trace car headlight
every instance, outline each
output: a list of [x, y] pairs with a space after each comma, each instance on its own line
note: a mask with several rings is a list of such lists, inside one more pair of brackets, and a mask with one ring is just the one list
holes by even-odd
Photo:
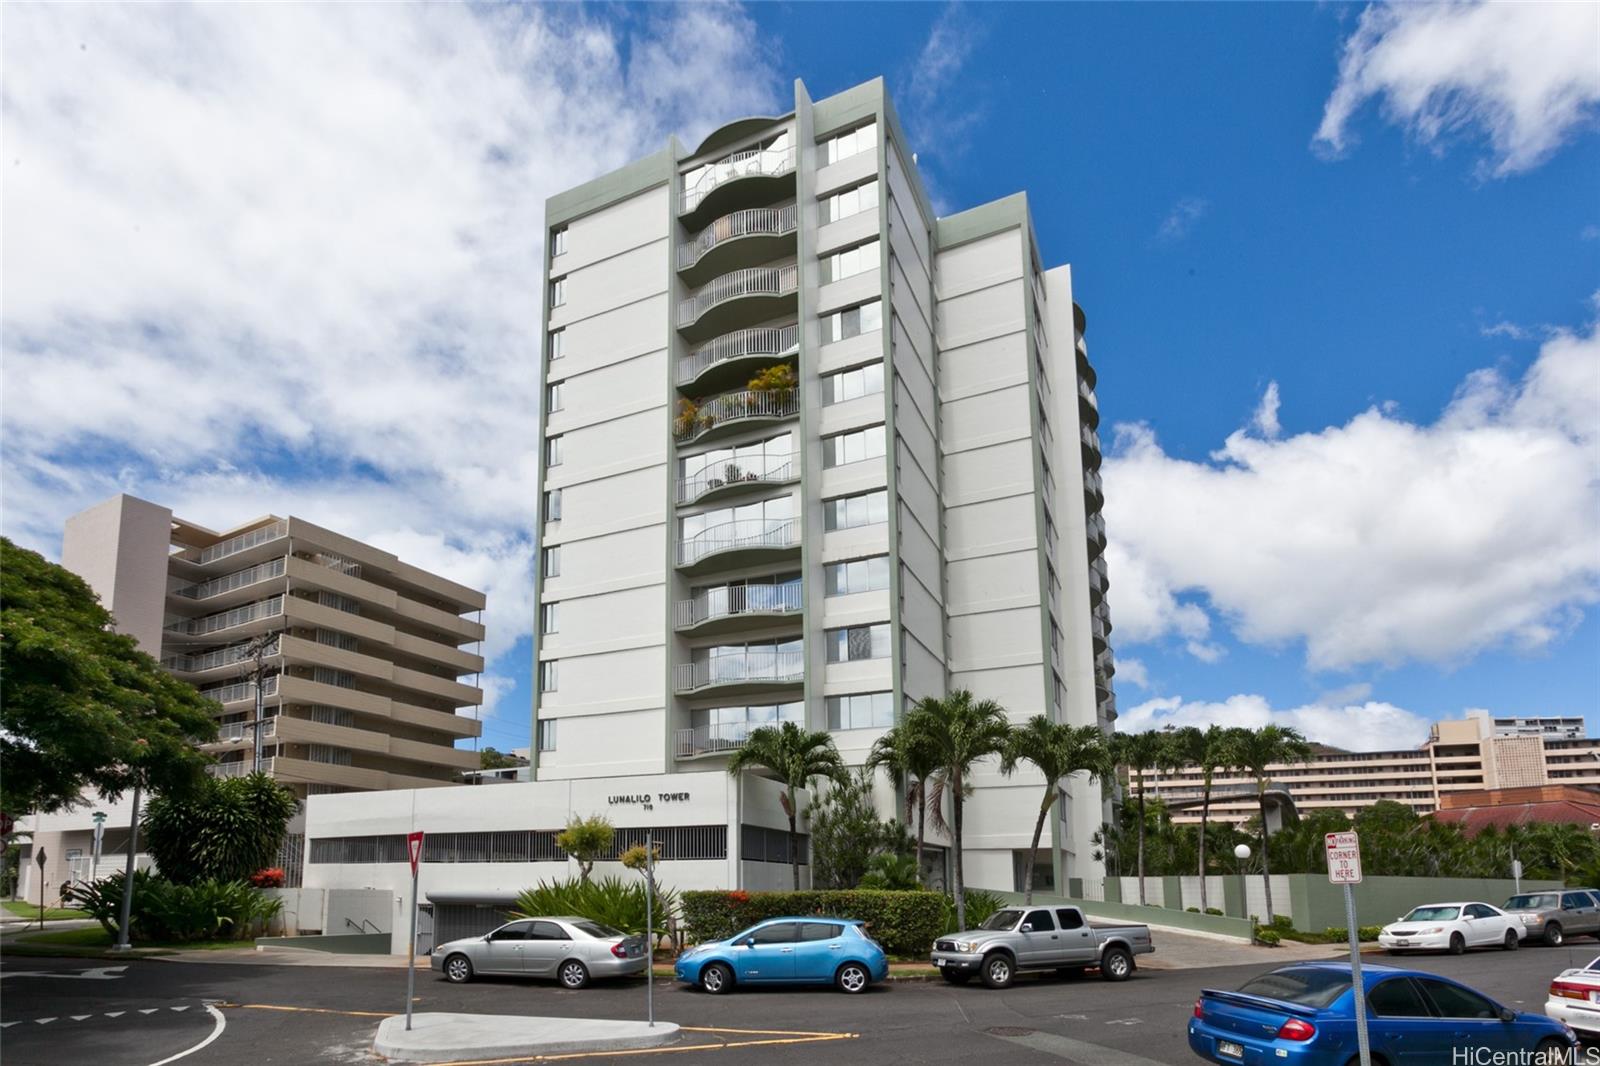
[[707, 949], [703, 946], [694, 946], [687, 949], [680, 954], [680, 959], [687, 959], [702, 953]]
[[1445, 931], [1443, 927], [1437, 926], [1422, 929], [1420, 932], [1425, 935], [1437, 934]]
[[979, 947], [979, 942], [974, 940], [972, 941], [959, 941], [955, 944], [958, 952], [969, 953], [977, 951]]
[[1541, 919], [1539, 915], [1535, 914], [1525, 914], [1521, 916], [1522, 922], [1526, 924], [1537, 924]]

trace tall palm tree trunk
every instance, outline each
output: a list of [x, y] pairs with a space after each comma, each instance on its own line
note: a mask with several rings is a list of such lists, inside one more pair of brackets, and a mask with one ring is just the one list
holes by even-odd
[[788, 793], [787, 815], [789, 826], [789, 846], [794, 890], [798, 892], [800, 888], [798, 843], [797, 838], [797, 824], [794, 791], [790, 786]]
[[1047, 785], [1046, 796], [1038, 815], [1033, 833], [1031, 846], [1025, 863], [1024, 882], [1025, 905], [1031, 905], [1033, 890], [1033, 874], [1039, 843], [1046, 818], [1053, 804], [1053, 785]]
[[953, 775], [953, 816], [952, 820], [954, 855], [954, 882], [958, 929], [966, 929], [965, 916], [963, 846], [963, 807], [961, 775], [959, 771]]
[[1267, 807], [1264, 787], [1257, 793], [1262, 823], [1262, 849], [1263, 879], [1265, 895], [1266, 924], [1270, 926], [1273, 919], [1273, 908], [1270, 877], [1269, 846], [1269, 832], [1267, 820]]
[[1138, 893], [1140, 905], [1146, 905], [1145, 862], [1146, 808], [1144, 791], [1142, 783], [1142, 768], [1135, 768], [1136, 786], [1138, 790], [1137, 862]]
[[1211, 775], [1208, 771], [1204, 777], [1201, 820], [1198, 835], [1198, 867], [1200, 906], [1203, 913], [1208, 907], [1206, 864], [1206, 834], [1211, 793]]
[[915, 846], [915, 853], [918, 885], [921, 885], [923, 880], [923, 862], [926, 810], [924, 780], [919, 778], [916, 785], [917, 807], [917, 822]]

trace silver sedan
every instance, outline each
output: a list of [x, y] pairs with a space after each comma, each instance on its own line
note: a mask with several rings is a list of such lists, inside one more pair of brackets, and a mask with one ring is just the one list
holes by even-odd
[[644, 973], [647, 966], [644, 937], [629, 936], [616, 929], [579, 917], [518, 919], [481, 936], [456, 940], [438, 946], [432, 951], [431, 967], [453, 983], [465, 982], [482, 973], [556, 979], [566, 989], [581, 989], [593, 979]]

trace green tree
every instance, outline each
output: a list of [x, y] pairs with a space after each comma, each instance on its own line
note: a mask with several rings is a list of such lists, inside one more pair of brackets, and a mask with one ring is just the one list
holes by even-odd
[[1199, 878], [1200, 904], [1202, 911], [1208, 907], [1206, 842], [1214, 777], [1218, 770], [1227, 768], [1227, 756], [1230, 740], [1230, 730], [1214, 724], [1203, 731], [1196, 727], [1169, 728], [1166, 734], [1168, 764], [1175, 767], [1195, 767], [1201, 771], [1202, 781], [1201, 813], [1197, 839], [1197, 871]]
[[611, 822], [602, 816], [596, 815], [583, 819], [571, 818], [565, 828], [556, 838], [556, 844], [579, 864], [580, 880], [588, 883], [595, 861], [612, 851], [615, 841], [615, 831]]
[[194, 746], [216, 738], [218, 705], [162, 669], [155, 659], [138, 649], [133, 638], [114, 631], [112, 618], [82, 578], [0, 537], [0, 761], [6, 769], [0, 783], [0, 807], [13, 814], [56, 810], [73, 803], [90, 787], [113, 799], [140, 781], [171, 796], [197, 788], [206, 780], [204, 768], [211, 760]]
[[872, 857], [868, 870], [860, 879], [856, 887], [875, 890], [913, 890], [919, 888], [919, 871], [912, 857], [888, 852], [880, 852]]
[[822, 889], [853, 889], [867, 872], [874, 855], [902, 851], [906, 842], [903, 830], [897, 825], [879, 819], [873, 800], [873, 774], [864, 770], [849, 774], [818, 795], [807, 811], [811, 840], [812, 887]]
[[1145, 848], [1147, 832], [1146, 799], [1143, 774], [1161, 764], [1165, 754], [1163, 736], [1157, 731], [1151, 730], [1138, 733], [1116, 733], [1111, 736], [1110, 750], [1114, 764], [1125, 767], [1137, 794], [1137, 846], [1136, 865], [1138, 884], [1139, 904], [1146, 904], [1146, 877]]
[[[955, 690], [943, 699], [927, 697], [915, 704], [902, 723], [928, 751], [935, 769], [931, 776], [927, 799], [938, 830], [949, 830], [953, 847], [953, 881], [958, 927], [965, 928], [963, 841], [963, 807], [972, 765], [982, 758], [1003, 754], [1011, 731], [1003, 706], [991, 700], [976, 700], [969, 690]], [[952, 817], [949, 827], [943, 824], [943, 796], [950, 796]]]
[[193, 884], [205, 881], [239, 882], [276, 863], [298, 802], [293, 792], [262, 772], [235, 778], [208, 778], [194, 791], [177, 795], [158, 793], [152, 796], [141, 821], [142, 838], [164, 879], [177, 884]]
[[1269, 857], [1270, 833], [1267, 815], [1267, 794], [1270, 784], [1269, 770], [1272, 766], [1305, 761], [1311, 754], [1310, 746], [1298, 730], [1270, 724], [1255, 730], [1246, 729], [1235, 733], [1229, 745], [1228, 764], [1249, 773], [1254, 781], [1261, 822], [1261, 843], [1260, 852], [1265, 893], [1266, 922], [1270, 925], [1273, 915]]
[[795, 791], [811, 787], [811, 783], [819, 778], [837, 781], [845, 780], [846, 769], [829, 733], [808, 731], [793, 722], [783, 722], [777, 727], [765, 726], [752, 731], [741, 748], [729, 759], [728, 774], [737, 776], [749, 770], [765, 770], [777, 778], [785, 787], [780, 799], [789, 823], [789, 842], [794, 890], [799, 891], [799, 857], [796, 841], [797, 813]]
[[515, 756], [501, 752], [492, 746], [487, 746], [480, 750], [480, 769], [487, 770], [510, 768], [520, 766], [524, 764], [522, 760]]
[[1107, 773], [1108, 753], [1105, 737], [1098, 727], [1090, 725], [1076, 726], [1052, 721], [1048, 716], [1042, 714], [1033, 716], [1025, 725], [1011, 730], [1002, 758], [1002, 770], [1010, 774], [1022, 760], [1031, 763], [1040, 770], [1046, 780], [1025, 865], [1024, 882], [1025, 904], [1031, 904], [1035, 860], [1045, 821], [1057, 801], [1062, 780], [1078, 773], [1087, 773], [1089, 782], [1096, 781]]
[[896, 788], [902, 789], [905, 797], [905, 824], [908, 828], [912, 823], [912, 812], [915, 811], [915, 859], [918, 883], [920, 884], [925, 842], [926, 794], [928, 780], [935, 770], [933, 755], [926, 740], [902, 724], [890, 728], [874, 742], [865, 764], [868, 769], [885, 768]]

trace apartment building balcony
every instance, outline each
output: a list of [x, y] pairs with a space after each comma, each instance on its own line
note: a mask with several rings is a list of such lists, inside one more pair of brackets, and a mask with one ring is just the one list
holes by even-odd
[[708, 338], [734, 330], [753, 326], [782, 315], [795, 313], [798, 284], [798, 265], [793, 262], [746, 268], [724, 274], [706, 283], [679, 304], [677, 322], [679, 331], [697, 338]]
[[1077, 373], [1080, 380], [1086, 383], [1091, 390], [1095, 389], [1097, 385], [1097, 375], [1088, 358], [1087, 350], [1080, 335], [1075, 349]]
[[1109, 649], [1098, 654], [1095, 659], [1095, 668], [1097, 675], [1110, 679], [1115, 675], [1115, 665], [1112, 653]]
[[1085, 470], [1083, 477], [1083, 482], [1086, 505], [1087, 510], [1092, 514], [1101, 510], [1104, 504], [1104, 495], [1102, 478], [1098, 470]]
[[259, 596], [259, 586], [283, 577], [286, 571], [286, 557], [279, 557], [217, 578], [173, 588], [168, 595], [172, 605], [180, 609], [196, 606], [211, 608], [244, 603]]
[[805, 671], [804, 651], [754, 647], [735, 654], [725, 654], [702, 661], [676, 664], [674, 668], [674, 691], [682, 696], [714, 690], [720, 695], [734, 696], [801, 684]]
[[691, 410], [686, 407], [681, 409], [674, 427], [675, 436], [679, 445], [717, 439], [757, 426], [777, 423], [797, 418], [799, 413], [799, 396], [797, 388], [758, 390], [741, 390], [722, 394], [711, 398]]
[[1097, 568], [1091, 567], [1088, 572], [1088, 583], [1091, 605], [1097, 605], [1104, 599], [1105, 591], [1105, 579]]
[[[1104, 519], [1101, 514], [1097, 513], [1086, 518], [1086, 533], [1091, 561], [1099, 559], [1103, 553], [1107, 542], [1106, 529]], [[1104, 578], [1102, 574], [1102, 588], [1104, 588]]]
[[[238, 674], [241, 664], [252, 660], [247, 642], [242, 642], [196, 655], [184, 654], [164, 656], [161, 661], [162, 666], [181, 678], [194, 684]], [[275, 641], [264, 650], [263, 660], [274, 659], [281, 654], [279, 643]]]
[[[206, 772], [213, 777], [222, 778], [241, 777], [250, 774], [254, 769], [254, 764], [252, 758], [239, 761], [209, 764], [205, 768]], [[272, 760], [263, 760], [264, 771]]]
[[798, 218], [798, 204], [789, 203], [781, 206], [749, 208], [718, 217], [693, 237], [679, 244], [677, 254], [677, 269], [686, 284], [697, 285], [712, 276], [735, 268], [755, 266], [794, 252]]
[[[255, 681], [243, 681], [235, 683], [209, 687], [200, 689], [200, 695], [224, 705], [243, 703], [253, 704], [256, 692]], [[275, 675], [265, 679], [261, 687], [263, 699], [277, 696], [279, 677]]]
[[178, 641], [203, 639], [209, 642], [219, 634], [226, 634], [226, 639], [246, 638], [270, 631], [278, 625], [277, 621], [284, 613], [284, 596], [280, 594], [253, 603], [222, 612], [182, 621], [166, 627], [163, 634]]
[[744, 491], [795, 481], [799, 478], [799, 452], [781, 455], [763, 456], [737, 461], [717, 461], [677, 481], [676, 502], [681, 505], [693, 503], [701, 500], [736, 495]]
[[682, 760], [723, 755], [737, 750], [745, 744], [751, 732], [758, 728], [778, 726], [780, 721], [759, 722], [742, 721], [738, 722], [710, 724], [675, 730], [674, 736], [674, 758]]
[[1085, 470], [1099, 470], [1102, 459], [1100, 440], [1095, 429], [1087, 424], [1080, 424], [1080, 441], [1083, 466]]
[[752, 565], [766, 559], [797, 554], [800, 544], [800, 520], [791, 518], [782, 520], [753, 519], [739, 520], [713, 526], [691, 537], [678, 541], [677, 566], [690, 572], [707, 569], [713, 561], [720, 566], [734, 567]]
[[281, 553], [281, 546], [276, 543], [289, 535], [289, 524], [285, 521], [278, 521], [204, 548], [187, 548], [171, 554], [168, 560], [199, 567], [207, 567], [225, 560], [231, 560], [233, 565], [246, 565], [266, 558], [275, 552]]
[[680, 219], [687, 229], [698, 230], [718, 215], [735, 209], [771, 203], [785, 194], [793, 195], [796, 154], [795, 146], [756, 148], [733, 152], [705, 167], [692, 182], [686, 182], [680, 199], [679, 210]]
[[755, 372], [777, 361], [797, 355], [799, 348], [799, 331], [797, 322], [782, 325], [750, 327], [719, 336], [679, 359], [675, 379], [677, 386], [682, 390], [702, 393], [746, 381]]
[[1084, 424], [1097, 429], [1100, 419], [1097, 400], [1094, 391], [1081, 377], [1078, 382], [1078, 391], [1080, 416]]
[[766, 620], [782, 619], [798, 614], [802, 608], [802, 594], [797, 581], [760, 583], [752, 582], [715, 589], [676, 603], [674, 609], [674, 629], [680, 632], [708, 635], [742, 628]]
[[1090, 627], [1093, 649], [1096, 655], [1104, 652], [1108, 649], [1106, 625], [1099, 615], [1092, 615], [1090, 622]]

